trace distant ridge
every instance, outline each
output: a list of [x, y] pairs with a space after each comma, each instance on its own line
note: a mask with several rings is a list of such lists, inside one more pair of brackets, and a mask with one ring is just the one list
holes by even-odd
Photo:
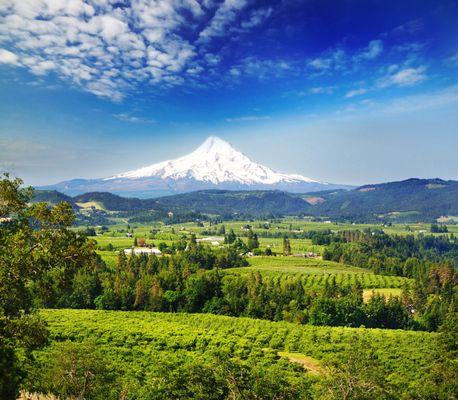
[[92, 192], [72, 197], [53, 191], [37, 191], [35, 201], [48, 201], [52, 203], [63, 200], [68, 201], [77, 209], [79, 204], [94, 202], [102, 205], [104, 209], [112, 211], [136, 211], [159, 210], [165, 213], [169, 211], [186, 213], [191, 212], [224, 216], [250, 215], [254, 216], [271, 215], [306, 215], [327, 218], [334, 220], [347, 220], [365, 222], [393, 221], [400, 222], [417, 222], [424, 221], [431, 222], [442, 216], [458, 216], [458, 181], [436, 179], [410, 179], [402, 181], [362, 186], [352, 190], [331, 190], [303, 194], [274, 190], [233, 191], [229, 190], [203, 190], [152, 199], [125, 198], [109, 193]]
[[350, 188], [350, 186], [322, 182], [297, 174], [286, 174], [277, 172], [267, 167], [252, 161], [245, 155], [237, 150], [229, 143], [215, 136], [210, 136], [206, 141], [190, 154], [176, 159], [164, 161], [142, 168], [99, 179], [76, 179], [42, 187], [42, 189], [57, 190], [69, 195], [75, 195], [87, 192], [101, 191], [144, 198], [176, 193], [182, 193], [199, 190], [212, 189], [247, 190], [283, 190], [291, 192], [306, 192], [329, 189]]

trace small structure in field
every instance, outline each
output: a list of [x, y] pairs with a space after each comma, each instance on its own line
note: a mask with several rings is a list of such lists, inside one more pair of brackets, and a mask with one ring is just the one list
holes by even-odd
[[313, 252], [306, 252], [304, 253], [296, 253], [292, 255], [295, 257], [311, 258], [316, 259], [314, 258], [319, 258], [318, 254], [317, 254]]
[[133, 250], [134, 255], [140, 255], [144, 254], [149, 255], [151, 254], [156, 255], [161, 255], [162, 253], [158, 248], [152, 247], [154, 248], [142, 247], [135, 247], [133, 248], [125, 249], [124, 252], [127, 255], [131, 255]]
[[208, 237], [200, 238], [196, 239], [196, 242], [199, 243], [209, 243], [213, 246], [219, 246], [224, 240], [224, 238], [222, 237], [212, 236], [214, 237]]

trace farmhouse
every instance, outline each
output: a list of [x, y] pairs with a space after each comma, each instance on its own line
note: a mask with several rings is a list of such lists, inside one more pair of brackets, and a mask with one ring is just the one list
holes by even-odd
[[124, 252], [127, 255], [131, 255], [133, 250], [135, 255], [139, 255], [144, 254], [148, 255], [151, 254], [157, 255], [161, 255], [163, 253], [157, 248], [140, 247], [137, 247], [133, 248], [125, 249]]

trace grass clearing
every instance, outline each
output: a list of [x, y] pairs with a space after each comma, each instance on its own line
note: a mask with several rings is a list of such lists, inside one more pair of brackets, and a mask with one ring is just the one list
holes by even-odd
[[323, 375], [324, 371], [318, 360], [315, 359], [309, 356], [307, 356], [301, 353], [281, 351], [277, 353], [279, 357], [285, 358], [292, 362], [299, 364], [309, 373], [313, 375]]
[[99, 210], [106, 210], [104, 206], [101, 202], [94, 201], [90, 201], [88, 202], [78, 202], [75, 204], [84, 209], [89, 209], [93, 208]]

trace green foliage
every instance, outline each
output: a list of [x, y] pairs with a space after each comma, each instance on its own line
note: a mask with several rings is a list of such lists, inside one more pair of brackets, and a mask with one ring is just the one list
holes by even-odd
[[445, 261], [458, 263], [458, 242], [446, 236], [439, 237], [431, 236], [424, 236], [416, 237], [412, 235], [403, 236], [397, 235], [388, 235], [382, 232], [368, 231], [369, 232], [347, 231], [337, 235], [344, 238], [346, 242], [332, 242], [327, 248], [323, 255], [324, 259], [371, 269], [376, 273], [404, 276], [414, 278], [423, 278], [427, 275], [432, 264]]
[[[71, 205], [67, 203], [59, 203], [52, 207], [44, 203], [28, 204], [33, 194], [30, 188], [23, 189], [21, 179], [11, 179], [6, 175], [0, 181], [0, 350], [1, 357], [0, 368], [0, 394], [2, 399], [16, 399], [18, 391], [18, 385], [25, 373], [23, 366], [24, 360], [30, 357], [30, 352], [46, 343], [46, 330], [42, 321], [32, 314], [36, 293], [40, 293], [40, 299], [46, 304], [53, 302], [59, 303], [62, 298], [68, 299], [79, 294], [87, 296], [87, 284], [81, 275], [83, 266], [93, 276], [93, 268], [97, 266], [100, 260], [94, 250], [94, 243], [68, 229], [74, 217]], [[74, 280], [77, 275], [79, 279]]]
[[285, 236], [283, 239], [283, 255], [287, 256], [291, 255], [291, 247], [290, 240]]
[[384, 371], [383, 365], [376, 352], [374, 346], [366, 337], [355, 335], [351, 344], [347, 347], [342, 360], [337, 363], [331, 363], [328, 365], [329, 371], [326, 378], [321, 382], [318, 392], [321, 399], [332, 400], [369, 400], [376, 399], [385, 400], [397, 398], [396, 393], [391, 386]]
[[56, 341], [42, 356], [36, 363], [29, 380], [30, 389], [36, 391], [44, 393], [52, 393], [63, 398], [88, 399], [101, 400], [112, 398], [120, 392], [116, 384], [113, 367], [93, 342], [78, 343], [68, 341], [60, 343]]
[[[364, 365], [379, 376], [382, 372], [388, 387], [393, 387], [399, 395], [410, 392], [411, 385], [420, 380], [429, 364], [437, 335], [423, 332], [370, 330], [358, 328], [336, 328], [307, 326], [282, 322], [278, 323], [246, 318], [235, 318], [202, 314], [176, 314], [141, 312], [119, 312], [80, 310], [43, 310], [41, 313], [47, 321], [53, 338], [61, 342], [68, 340], [75, 342], [88, 341], [96, 345], [98, 355], [103, 354], [103, 364], [111, 369], [117, 377], [116, 382], [105, 386], [125, 394], [126, 398], [173, 398], [196, 399], [208, 396], [224, 399], [260, 398], [265, 400], [275, 398], [298, 399], [310, 398], [309, 393], [315, 390], [309, 386], [321, 378], [306, 375], [302, 367], [277, 356], [278, 351], [298, 352], [340, 370], [345, 370], [347, 359], [356, 355], [348, 353], [362, 334], [371, 346], [367, 346], [376, 367], [358, 361], [355, 365]], [[54, 346], [36, 352], [37, 361], [34, 365], [33, 370], [47, 371], [46, 365], [54, 365]], [[24, 389], [37, 391], [36, 383], [41, 380], [32, 377]], [[370, 356], [364, 355], [363, 360], [368, 362]], [[364, 376], [365, 372], [359, 371], [360, 376]], [[111, 398], [108, 389], [106, 398]], [[316, 394], [316, 399], [323, 398]]]

